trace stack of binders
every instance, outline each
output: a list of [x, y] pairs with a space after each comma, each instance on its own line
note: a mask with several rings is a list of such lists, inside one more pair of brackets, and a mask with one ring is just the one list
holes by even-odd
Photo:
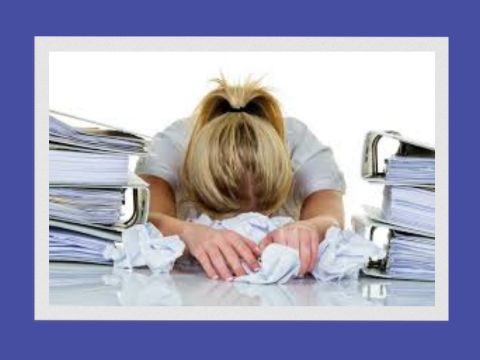
[[[148, 217], [149, 193], [147, 184], [128, 170], [131, 158], [145, 154], [146, 140], [142, 136], [57, 112], [51, 110], [49, 121], [49, 220], [50, 224], [49, 239], [49, 261], [65, 261], [109, 264], [110, 260], [104, 258], [103, 253], [108, 244], [121, 244], [122, 232], [130, 226], [146, 223]], [[73, 121], [82, 125], [78, 127], [70, 125]]]
[[[362, 177], [371, 183], [380, 183], [384, 184], [382, 207], [364, 206], [366, 216], [355, 216], [352, 221], [354, 229], [360, 234], [369, 238], [373, 241], [378, 241], [377, 232], [387, 236], [382, 243], [386, 247], [387, 255], [385, 259], [372, 259], [369, 266], [363, 271], [367, 275], [390, 278], [431, 281], [435, 281], [435, 148], [418, 142], [407, 139], [394, 132], [369, 132], [367, 136], [364, 145], [362, 168]], [[393, 140], [396, 144], [394, 153], [384, 158], [382, 167], [382, 158], [379, 153], [380, 143]]]

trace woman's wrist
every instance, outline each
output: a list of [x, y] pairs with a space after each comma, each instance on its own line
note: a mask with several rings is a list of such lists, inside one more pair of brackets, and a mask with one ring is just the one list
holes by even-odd
[[181, 241], [185, 244], [185, 248], [184, 255], [188, 255], [190, 252], [189, 248], [190, 246], [188, 239], [190, 238], [189, 234], [192, 233], [191, 229], [195, 224], [172, 217], [168, 215], [159, 213], [151, 214], [149, 220], [159, 229], [162, 234], [167, 236], [172, 235], [178, 235]]
[[185, 230], [191, 223], [179, 219], [165, 214], [159, 213], [151, 213], [149, 219], [160, 231], [164, 235], [168, 236], [171, 235], [181, 235]]
[[323, 239], [327, 230], [331, 227], [341, 227], [340, 223], [335, 217], [331, 216], [323, 215], [321, 215], [316, 217], [300, 221], [312, 227], [319, 233], [321, 239]]
[[181, 239], [187, 246], [188, 247], [189, 243], [188, 245], [189, 240], [195, 232], [195, 228], [199, 226], [198, 225], [188, 221], [182, 221], [182, 222], [179, 226], [179, 230], [178, 234]]

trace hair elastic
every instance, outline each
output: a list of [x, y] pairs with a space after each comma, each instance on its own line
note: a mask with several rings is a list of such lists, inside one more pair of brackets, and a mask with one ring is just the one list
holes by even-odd
[[231, 108], [227, 111], [229, 112], [234, 113], [246, 112], [246, 109], [243, 107], [239, 107], [241, 108]]

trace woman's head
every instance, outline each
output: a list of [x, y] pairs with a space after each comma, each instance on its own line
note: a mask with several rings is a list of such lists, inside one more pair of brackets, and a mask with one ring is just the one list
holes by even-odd
[[216, 88], [205, 96], [200, 103], [195, 113], [195, 122], [185, 158], [182, 177], [188, 200], [194, 203], [200, 210], [218, 218], [230, 216], [247, 211], [255, 211], [271, 214], [280, 208], [287, 198], [292, 182], [292, 172], [290, 160], [285, 141], [284, 121], [277, 100], [256, 81], [250, 81], [243, 85], [231, 86], [223, 79], [218, 79]]

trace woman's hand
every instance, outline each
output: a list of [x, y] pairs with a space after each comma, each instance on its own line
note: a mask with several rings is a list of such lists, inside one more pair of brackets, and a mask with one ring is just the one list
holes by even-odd
[[242, 265], [242, 263], [246, 264], [251, 271], [256, 271], [260, 268], [256, 258], [260, 255], [260, 249], [254, 242], [233, 231], [227, 230], [216, 230], [204, 225], [188, 223], [185, 227], [180, 236], [184, 241], [191, 255], [197, 259], [208, 276], [213, 279], [221, 278], [228, 281], [232, 280], [234, 276], [240, 276], [246, 274], [245, 270]]
[[300, 266], [299, 275], [303, 276], [308, 272], [312, 272], [316, 264], [319, 243], [323, 240], [327, 229], [331, 226], [339, 226], [338, 222], [334, 219], [321, 216], [319, 217], [288, 224], [269, 233], [262, 241], [260, 245], [261, 252], [271, 243], [276, 243], [291, 247], [299, 251], [301, 265]]

